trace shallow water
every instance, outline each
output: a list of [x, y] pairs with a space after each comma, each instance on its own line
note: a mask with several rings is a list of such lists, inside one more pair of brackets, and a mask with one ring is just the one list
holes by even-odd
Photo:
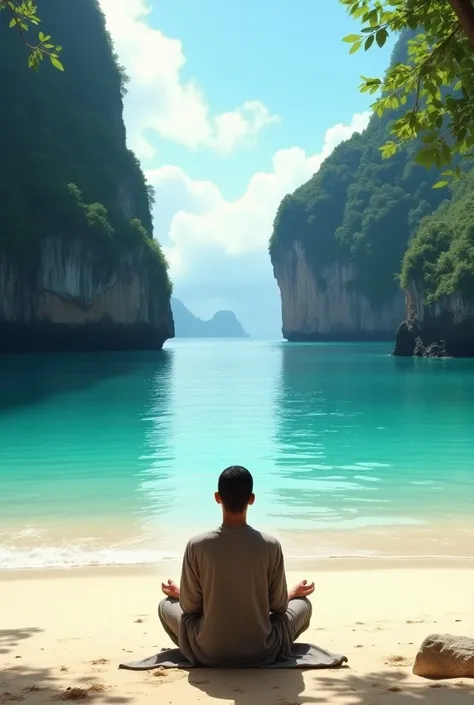
[[[276, 532], [296, 532], [307, 545], [308, 536], [344, 535], [343, 529], [375, 532], [420, 526], [426, 529], [468, 521], [474, 498], [474, 361], [397, 359], [390, 356], [390, 346], [379, 344], [289, 344], [284, 342], [191, 340], [171, 342], [161, 353], [0, 357], [0, 568], [144, 562], [176, 556], [187, 533], [217, 524], [220, 516], [212, 497], [219, 471], [231, 463], [246, 464], [254, 473], [257, 501], [252, 511], [252, 523]], [[344, 549], [358, 553], [353, 534]]]

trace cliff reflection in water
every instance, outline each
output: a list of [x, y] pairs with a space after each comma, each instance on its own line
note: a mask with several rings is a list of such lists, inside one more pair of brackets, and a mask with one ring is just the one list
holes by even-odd
[[73, 355], [22, 356], [15, 358], [0, 358], [1, 379], [8, 380], [2, 404], [4, 413], [0, 415], [0, 483], [3, 489], [0, 510], [1, 518], [26, 516], [30, 524], [52, 524], [59, 517], [67, 518], [69, 525], [76, 519], [99, 522], [108, 516], [120, 515], [124, 524], [142, 516], [143, 512], [159, 512], [172, 501], [172, 490], [157, 496], [149, 482], [167, 482], [171, 463], [169, 403], [173, 365], [173, 351], [164, 350], [156, 352], [137, 352]]
[[[412, 523], [417, 519], [411, 511], [415, 493], [407, 480], [405, 446], [410, 415], [404, 416], [411, 401], [410, 380], [400, 374], [395, 361], [388, 356], [389, 348], [383, 344], [288, 344], [281, 344], [281, 380], [277, 395], [276, 465], [278, 470], [278, 486], [273, 490], [278, 514], [309, 528], [319, 526], [346, 528], [389, 523]], [[396, 500], [403, 496], [403, 511]]]
[[147, 402], [142, 412], [141, 421], [144, 426], [144, 447], [139, 459], [140, 469], [138, 475], [139, 482], [138, 491], [140, 495], [140, 515], [143, 522], [152, 525], [159, 522], [163, 515], [171, 510], [176, 499], [176, 483], [173, 470], [175, 463], [175, 454], [173, 444], [173, 414], [172, 407], [175, 383], [175, 351], [165, 348], [157, 357], [161, 362], [149, 370], [151, 377]]

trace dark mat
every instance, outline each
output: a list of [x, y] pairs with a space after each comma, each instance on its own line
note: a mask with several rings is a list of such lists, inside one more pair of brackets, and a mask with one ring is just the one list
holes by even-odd
[[[288, 657], [284, 657], [269, 665], [256, 667], [263, 668], [280, 669], [284, 668], [303, 669], [316, 669], [337, 668], [348, 662], [347, 658], [339, 654], [334, 654], [318, 646], [302, 643], [294, 643], [291, 649], [291, 653]], [[186, 659], [178, 648], [164, 650], [150, 657], [120, 664], [118, 668], [130, 670], [152, 670], [160, 667], [169, 669], [173, 668], [188, 669], [196, 667]]]

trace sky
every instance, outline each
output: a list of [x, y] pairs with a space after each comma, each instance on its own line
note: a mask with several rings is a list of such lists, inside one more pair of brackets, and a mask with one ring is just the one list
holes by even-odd
[[232, 309], [251, 336], [263, 338], [281, 337], [280, 299], [267, 250], [273, 222], [280, 200], [310, 178], [338, 143], [367, 126], [371, 99], [358, 91], [361, 76], [381, 76], [388, 64], [392, 43], [353, 55], [341, 38], [360, 29], [337, 0], [156, 0], [99, 0], [121, 64], [125, 67], [130, 80], [123, 110], [129, 147], [135, 151], [149, 182], [155, 187], [154, 232], [168, 258], [175, 294], [194, 314], [207, 319], [220, 309]]

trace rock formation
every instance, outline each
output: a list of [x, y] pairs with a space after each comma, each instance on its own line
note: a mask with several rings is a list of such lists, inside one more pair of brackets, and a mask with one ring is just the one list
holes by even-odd
[[[373, 115], [365, 131], [340, 144], [326, 160], [311, 180], [283, 199], [276, 216], [270, 246], [270, 254], [282, 301], [283, 336], [291, 340], [393, 340], [397, 328], [406, 315], [404, 297], [397, 279], [406, 249], [422, 218], [437, 207], [445, 195], [432, 187], [438, 177], [434, 170], [429, 171], [413, 162], [413, 147], [400, 149], [392, 159], [383, 160], [379, 148], [391, 138], [390, 125], [393, 115]], [[398, 61], [406, 50], [409, 33], [401, 36], [394, 51], [393, 62]]]
[[248, 336], [233, 311], [218, 311], [210, 320], [203, 320], [193, 315], [184, 305], [180, 300], [172, 297], [171, 302], [175, 327], [176, 337], [207, 338], [247, 338]]
[[370, 299], [350, 287], [357, 275], [354, 265], [346, 262], [334, 262], [323, 269], [316, 278], [308, 260], [302, 243], [296, 240], [285, 254], [285, 258], [274, 262], [274, 270], [281, 295], [283, 330], [283, 337], [290, 341], [343, 340], [392, 340], [397, 326], [406, 313], [403, 292], [398, 292], [384, 304], [378, 307], [373, 304]]
[[465, 637], [448, 635], [432, 634], [425, 639], [418, 652], [413, 669], [413, 674], [426, 678], [435, 680], [457, 678], [474, 678], [474, 639]]
[[164, 257], [152, 234], [151, 207], [154, 199], [135, 156], [127, 147], [122, 113], [126, 82], [123, 70], [118, 64], [97, 0], [66, 3], [62, 0], [37, 0], [42, 30], [63, 47], [61, 57], [65, 70], [61, 73], [44, 60], [38, 74], [28, 68], [28, 51], [16, 32], [9, 29], [5, 12], [0, 13], [0, 80], [2, 87], [0, 158], [0, 352], [51, 350], [92, 350], [138, 348], [160, 349], [167, 338], [174, 336], [170, 301], [171, 288]]
[[474, 175], [470, 173], [454, 187], [452, 199], [446, 201], [429, 217], [423, 221], [404, 258], [401, 281], [407, 295], [407, 320], [398, 328], [394, 354], [402, 356], [441, 357], [474, 357], [474, 248], [473, 244], [474, 222]]
[[419, 297], [407, 296], [408, 317], [397, 329], [394, 355], [435, 358], [446, 357], [474, 357], [474, 302], [465, 299], [460, 295], [445, 298], [430, 305], [425, 305], [423, 292], [419, 292]]
[[157, 280], [156, 273], [151, 266], [149, 254], [145, 247], [126, 253], [111, 267], [104, 264], [100, 247], [94, 247], [80, 238], [70, 241], [57, 237], [41, 239], [39, 257], [32, 268], [14, 258], [1, 258], [0, 263], [0, 348], [1, 352], [48, 351], [89, 351], [123, 349], [160, 349], [166, 339], [173, 337], [174, 331], [168, 295]]

